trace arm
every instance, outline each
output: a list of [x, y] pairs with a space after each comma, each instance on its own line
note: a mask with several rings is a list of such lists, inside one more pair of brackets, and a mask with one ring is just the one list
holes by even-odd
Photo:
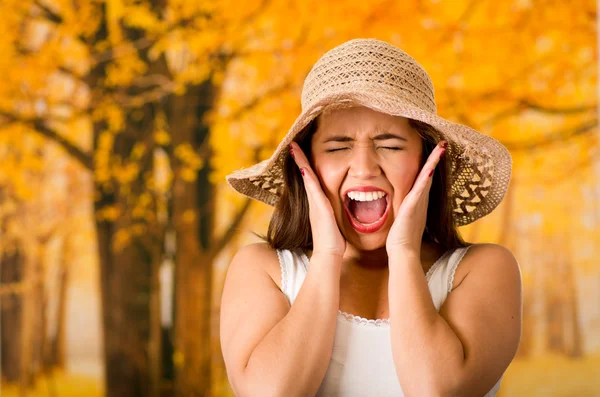
[[233, 390], [237, 396], [300, 396], [315, 395], [325, 374], [331, 357], [339, 299], [339, 286], [341, 258], [315, 256], [311, 258], [309, 270], [296, 299], [291, 308], [285, 296], [260, 264], [269, 261], [278, 261], [276, 253], [265, 244], [252, 244], [241, 249], [234, 258], [228, 271], [222, 297], [221, 314], [221, 344], [228, 376]]
[[390, 255], [389, 301], [390, 305], [392, 353], [399, 379], [406, 396], [481, 396], [488, 392], [502, 375], [516, 354], [521, 334], [522, 310], [522, 297], [521, 276], [518, 264], [511, 252], [502, 246], [491, 244], [484, 244], [471, 247], [461, 262], [469, 271], [461, 283], [451, 291], [437, 314], [417, 255], [397, 252]]

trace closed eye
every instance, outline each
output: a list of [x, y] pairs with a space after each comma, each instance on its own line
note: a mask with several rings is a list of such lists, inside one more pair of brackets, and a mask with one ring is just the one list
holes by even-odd
[[[402, 150], [402, 148], [396, 147], [378, 147], [381, 149], [386, 149], [396, 151]], [[327, 149], [324, 151], [329, 152], [334, 152], [349, 149], [347, 148], [339, 148], [337, 149]]]

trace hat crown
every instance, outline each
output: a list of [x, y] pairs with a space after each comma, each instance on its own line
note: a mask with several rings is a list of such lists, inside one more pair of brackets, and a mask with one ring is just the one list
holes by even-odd
[[437, 110], [435, 102], [434, 88], [430, 76], [418, 62], [404, 51], [384, 41], [373, 39], [355, 39], [344, 43], [328, 51], [317, 61], [305, 79], [301, 99], [302, 110], [304, 111], [323, 99], [350, 93], [358, 93], [369, 91], [383, 95], [399, 98], [409, 104], [435, 114]]

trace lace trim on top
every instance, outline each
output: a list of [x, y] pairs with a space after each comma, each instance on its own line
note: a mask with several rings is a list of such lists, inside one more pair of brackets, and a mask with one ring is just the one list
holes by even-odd
[[389, 326], [390, 322], [390, 318], [374, 319], [369, 319], [362, 317], [354, 315], [338, 310], [338, 316], [346, 320], [355, 324], [364, 325], [366, 326], [385, 327]]
[[281, 289], [283, 293], [287, 296], [288, 295], [287, 288], [287, 280], [288, 276], [287, 273], [287, 268], [284, 264], [284, 260], [285, 260], [282, 256], [282, 252], [278, 249], [276, 250], [280, 264], [281, 274]]
[[452, 291], [452, 287], [455, 276], [455, 272], [458, 265], [462, 260], [464, 256], [468, 250], [471, 246], [466, 246], [468, 247], [463, 248], [455, 262], [451, 264], [450, 275], [447, 288], [448, 293]]
[[[344, 312], [338, 309], [338, 317], [339, 317], [351, 323], [363, 326], [379, 327], [383, 327], [387, 328], [390, 324], [390, 318], [373, 319], [369, 319], [359, 316]], [[430, 278], [434, 271], [438, 268], [445, 258], [447, 254], [453, 252], [450, 250], [442, 254], [430, 268], [426, 274], [426, 279], [429, 283]], [[307, 266], [309, 265], [309, 260], [306, 254], [301, 250], [301, 255]]]

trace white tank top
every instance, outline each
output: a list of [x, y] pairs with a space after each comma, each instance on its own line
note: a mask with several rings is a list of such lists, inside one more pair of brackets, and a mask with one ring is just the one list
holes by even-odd
[[[389, 319], [367, 319], [338, 310], [337, 322], [334, 339], [332, 356], [326, 373], [316, 397], [344, 397], [373, 396], [384, 397], [389, 396], [402, 397], [403, 393], [395, 369], [392, 356]], [[435, 262], [426, 274], [429, 288], [435, 307], [438, 313], [452, 287], [455, 270], [469, 247], [465, 247], [447, 251]], [[309, 263], [308, 257], [301, 251], [277, 250], [282, 272], [282, 291], [292, 305], [305, 278]], [[484, 397], [492, 397], [496, 395], [500, 386], [502, 376], [495, 385]]]

